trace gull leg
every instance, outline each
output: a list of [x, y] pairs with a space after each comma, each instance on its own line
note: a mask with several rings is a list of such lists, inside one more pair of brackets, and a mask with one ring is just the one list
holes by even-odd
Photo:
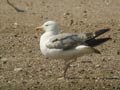
[[70, 66], [70, 62], [66, 61], [65, 61], [64, 65], [65, 64], [64, 71], [63, 75], [64, 73], [64, 78], [66, 78], [66, 73], [68, 69]]
[[68, 61], [69, 60], [65, 60], [64, 65], [65, 63], [64, 71], [63, 75], [64, 73], [64, 78], [66, 78], [66, 74], [68, 69], [69, 68], [71, 63], [75, 62], [77, 59], [75, 59]]

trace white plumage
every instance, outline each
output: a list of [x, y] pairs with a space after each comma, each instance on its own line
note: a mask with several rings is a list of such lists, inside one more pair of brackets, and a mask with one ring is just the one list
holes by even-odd
[[92, 42], [97, 45], [97, 43], [99, 44], [106, 41], [110, 39], [111, 38], [105, 38], [102, 40], [97, 40], [100, 42], [96, 42], [98, 41], [94, 38], [106, 32], [107, 31], [109, 30], [107, 29], [101, 30], [97, 32], [93, 33], [78, 34], [62, 33], [59, 32], [59, 27], [57, 23], [53, 21], [47, 21], [49, 22], [45, 22], [41, 27], [37, 27], [36, 30], [39, 30], [41, 28], [45, 31], [40, 38], [40, 49], [43, 55], [49, 58], [56, 59], [64, 59], [65, 61], [64, 77], [66, 77], [66, 72], [68, 68], [68, 67], [70, 64], [72, 59], [74, 59], [74, 60], [78, 57], [82, 56], [86, 54], [93, 53], [100, 53], [99, 51], [92, 47], [94, 46], [96, 45], [94, 45], [92, 46]]

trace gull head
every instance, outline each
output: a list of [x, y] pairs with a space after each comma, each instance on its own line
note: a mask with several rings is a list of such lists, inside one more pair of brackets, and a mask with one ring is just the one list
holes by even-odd
[[42, 29], [43, 30], [46, 32], [51, 32], [55, 34], [58, 34], [59, 32], [59, 28], [58, 24], [54, 21], [48, 21], [43, 24], [43, 25], [36, 28], [37, 31]]

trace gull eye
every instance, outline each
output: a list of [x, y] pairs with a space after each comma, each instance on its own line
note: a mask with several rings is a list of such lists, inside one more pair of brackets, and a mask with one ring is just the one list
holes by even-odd
[[44, 25], [47, 26], [48, 26], [48, 24]]

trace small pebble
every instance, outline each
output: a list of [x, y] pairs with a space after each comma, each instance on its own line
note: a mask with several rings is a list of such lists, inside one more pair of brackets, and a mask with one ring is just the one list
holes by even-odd
[[96, 82], [98, 82], [100, 80], [99, 76], [95, 81]]
[[71, 14], [68, 12], [67, 12], [63, 14], [64, 16], [69, 15]]
[[120, 55], [120, 51], [118, 49], [117, 54], [118, 55]]
[[107, 60], [109, 61], [113, 58], [110, 57], [108, 57]]
[[101, 66], [98, 64], [94, 66], [97, 68], [99, 68]]
[[32, 53], [32, 50], [29, 50], [29, 53]]
[[92, 63], [92, 61], [88, 60], [90, 61], [81, 61], [81, 63]]
[[18, 27], [18, 23], [16, 21], [13, 25], [14, 28], [17, 28]]
[[19, 24], [15, 22], [14, 25], [18, 26], [17, 25]]
[[17, 37], [19, 35], [15, 34], [14, 37]]
[[73, 25], [74, 21], [72, 18], [70, 21], [70, 25]]
[[[120, 29], [117, 30], [120, 31]], [[119, 24], [119, 26], [120, 26], [120, 25]]]
[[105, 57], [104, 56], [103, 61], [108, 61], [112, 60], [112, 57]]
[[1, 60], [5, 65], [7, 63], [8, 59], [6, 58], [1, 58]]
[[37, 39], [39, 37], [35, 35], [34, 38]]
[[82, 12], [87, 13], [86, 9], [85, 11]]
[[110, 0], [105, 0], [105, 4], [108, 5], [110, 4]]
[[17, 72], [22, 71], [22, 68], [14, 68], [14, 71]]

